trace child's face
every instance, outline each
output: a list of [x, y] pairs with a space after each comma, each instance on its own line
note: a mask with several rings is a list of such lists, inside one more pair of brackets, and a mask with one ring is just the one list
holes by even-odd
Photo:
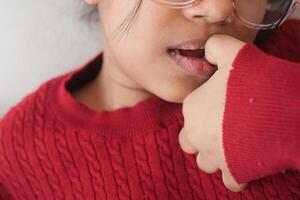
[[[143, 0], [135, 20], [128, 34], [125, 27], [121, 27], [118, 37], [114, 38], [115, 33], [124, 21], [130, 14], [138, 4], [138, 0], [101, 0], [99, 4], [99, 12], [101, 23], [104, 47], [104, 55], [105, 63], [110, 70], [113, 77], [129, 87], [144, 90], [150, 93], [172, 102], [181, 102], [188, 94], [208, 80], [209, 77], [189, 74], [183, 71], [170, 57], [168, 53], [168, 49], [186, 41], [194, 39], [200, 39], [205, 40], [214, 33], [222, 33], [227, 34], [246, 42], [252, 42], [255, 38], [257, 31], [249, 29], [245, 27], [235, 20], [230, 24], [225, 24], [221, 22], [228, 17], [233, 15], [232, 0], [204, 0], [200, 1], [191, 7], [183, 9], [174, 9], [162, 6], [150, 0]], [[125, 28], [124, 32], [121, 28]]]

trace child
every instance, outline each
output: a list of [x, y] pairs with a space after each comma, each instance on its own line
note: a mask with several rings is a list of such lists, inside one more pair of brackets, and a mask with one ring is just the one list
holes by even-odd
[[[235, 193], [227, 189], [223, 184], [220, 171], [214, 174], [207, 174], [198, 168], [194, 156], [185, 154], [180, 148], [177, 135], [183, 126], [182, 101], [217, 72], [217, 66], [212, 65], [205, 58], [204, 46], [209, 37], [217, 33], [228, 35], [248, 44], [238, 56], [234, 64], [236, 75], [242, 63], [251, 63], [243, 72], [252, 76], [258, 69], [255, 62], [266, 69], [282, 61], [288, 70], [299, 61], [300, 31], [300, 22], [295, 19], [284, 24], [260, 44], [262, 51], [249, 44], [256, 40], [260, 42], [262, 31], [257, 37], [258, 29], [276, 28], [297, 2], [284, 0], [270, 1], [236, 0], [233, 7], [232, 0], [205, 0], [201, 1], [193, 0], [87, 0], [88, 3], [98, 5], [104, 44], [104, 51], [82, 67], [64, 75], [49, 80], [35, 91], [24, 98], [22, 102], [12, 108], [0, 122], [0, 172], [1, 194], [3, 199], [146, 199], [300, 199], [300, 172], [290, 170], [285, 173], [280, 173], [253, 181], [241, 193]], [[241, 81], [233, 75], [227, 87], [238, 86]], [[299, 70], [292, 73], [287, 72], [282, 75], [295, 80], [300, 74]], [[265, 65], [261, 65], [267, 57], [262, 50], [281, 58], [269, 57]], [[231, 149], [231, 155], [239, 155], [239, 147]], [[234, 167], [234, 172], [248, 169]], [[288, 59], [293, 62], [284, 62], [280, 59]], [[257, 59], [246, 55], [258, 55]], [[239, 122], [231, 120], [229, 124]], [[257, 114], [257, 119], [264, 115]], [[299, 134], [292, 138], [299, 139]], [[280, 88], [281, 84], [273, 83]], [[293, 158], [300, 160], [295, 154]]]

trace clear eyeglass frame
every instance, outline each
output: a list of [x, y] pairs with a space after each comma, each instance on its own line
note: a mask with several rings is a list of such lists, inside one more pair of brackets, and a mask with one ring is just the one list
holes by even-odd
[[[281, 25], [290, 15], [295, 9], [296, 8], [298, 4], [296, 1], [297, 0], [290, 0], [290, 4], [286, 11], [285, 10], [285, 15], [278, 20], [273, 23], [269, 24], [258, 24], [252, 23], [244, 19], [239, 15], [237, 10], [236, 3], [234, 3], [238, 0], [232, 0], [234, 14], [236, 18], [242, 22], [246, 27], [253, 29], [262, 30], [266, 30], [273, 29]], [[192, 6], [200, 0], [187, 0], [183, 2], [172, 2], [169, 0], [151, 0], [154, 2], [162, 5], [165, 6], [176, 9], [182, 9], [187, 8]]]

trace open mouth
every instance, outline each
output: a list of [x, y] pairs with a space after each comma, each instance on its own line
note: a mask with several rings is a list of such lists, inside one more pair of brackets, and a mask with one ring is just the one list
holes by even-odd
[[207, 77], [209, 77], [213, 75], [217, 69], [217, 67], [211, 64], [204, 58], [205, 56], [205, 50], [203, 49], [197, 49], [193, 50], [189, 49], [168, 49], [168, 53], [172, 59], [179, 66], [186, 72], [191, 75], [201, 75]]
[[179, 54], [186, 57], [193, 57], [200, 58], [204, 58], [205, 52], [205, 50], [203, 49], [190, 50], [188, 49], [168, 49], [168, 52], [172, 54]]

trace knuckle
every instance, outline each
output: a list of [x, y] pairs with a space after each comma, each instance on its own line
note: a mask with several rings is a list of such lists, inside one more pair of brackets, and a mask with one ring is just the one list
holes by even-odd
[[218, 171], [218, 168], [214, 165], [207, 159], [198, 153], [196, 160], [197, 166], [203, 171], [210, 174], [215, 172]]
[[195, 141], [197, 138], [195, 134], [195, 130], [194, 132], [193, 130], [190, 126], [189, 128], [186, 128], [185, 134], [187, 139], [188, 139], [192, 144], [194, 140]]

